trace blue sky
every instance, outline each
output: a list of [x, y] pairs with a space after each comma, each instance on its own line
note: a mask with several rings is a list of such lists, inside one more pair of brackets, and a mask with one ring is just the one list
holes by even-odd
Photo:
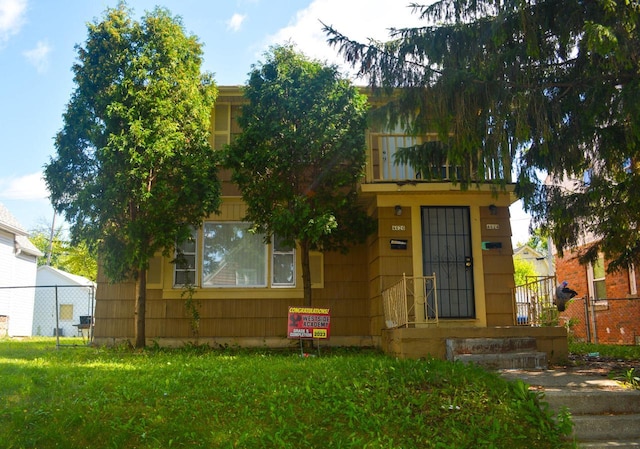
[[[117, 6], [117, 0], [0, 0], [0, 66], [3, 70], [0, 85], [0, 200], [27, 230], [52, 223], [53, 213], [42, 177], [42, 168], [54, 154], [53, 139], [62, 126], [62, 114], [74, 88], [71, 69], [76, 57], [75, 45], [83, 43], [87, 36], [87, 23], [100, 19], [107, 8]], [[334, 63], [342, 63], [336, 51], [327, 45], [320, 21], [333, 26], [348, 36], [361, 41], [371, 38], [386, 40], [388, 27], [412, 26], [419, 23], [408, 7], [409, 0], [128, 0], [128, 4], [137, 19], [157, 5], [165, 7], [173, 14], [180, 16], [188, 33], [196, 35], [204, 46], [204, 70], [212, 72], [218, 85], [243, 85], [252, 64], [258, 62], [270, 45], [291, 41], [308, 56]], [[515, 227], [525, 230], [529, 219], [515, 208], [512, 212]], [[515, 240], [522, 239], [523, 231], [518, 231]]]

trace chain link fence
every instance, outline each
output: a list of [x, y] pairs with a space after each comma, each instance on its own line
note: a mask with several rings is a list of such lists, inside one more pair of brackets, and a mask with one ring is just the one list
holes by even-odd
[[[69, 337], [78, 338], [77, 342], [71, 341], [70, 345], [81, 344], [90, 344], [93, 338], [95, 295], [95, 287], [91, 285], [52, 285], [48, 286], [18, 286], [0, 287], [0, 337], [28, 337], [33, 336], [56, 337], [56, 346], [64, 346], [60, 337]], [[70, 342], [66, 338], [63, 342]]]
[[598, 300], [586, 297], [584, 298], [575, 298], [567, 303], [566, 311], [560, 313], [559, 318], [567, 328], [570, 336], [577, 341], [592, 343], [628, 345], [640, 345], [640, 298], [610, 298]]

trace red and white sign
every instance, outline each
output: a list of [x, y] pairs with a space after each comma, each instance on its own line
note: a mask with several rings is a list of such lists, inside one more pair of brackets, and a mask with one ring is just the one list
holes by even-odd
[[314, 308], [290, 306], [288, 314], [288, 338], [297, 339], [329, 339], [330, 333], [330, 309], [326, 308]]

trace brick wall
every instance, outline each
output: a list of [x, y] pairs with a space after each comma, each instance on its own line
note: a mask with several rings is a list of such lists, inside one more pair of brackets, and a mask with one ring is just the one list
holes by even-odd
[[[590, 334], [589, 339], [587, 332], [587, 319], [584, 299], [577, 299], [570, 302], [564, 312], [560, 313], [560, 323], [573, 322], [569, 333], [579, 341], [587, 341], [605, 344], [614, 344], [629, 345], [640, 344], [640, 298], [611, 298], [604, 301], [599, 301], [593, 306], [590, 302], [588, 313], [589, 318], [588, 322]], [[592, 315], [595, 307], [595, 321]]]
[[[560, 259], [556, 258], [556, 273], [558, 282], [567, 281], [570, 287], [578, 292], [578, 296], [568, 304], [566, 310], [560, 314], [560, 323], [567, 323], [570, 319], [572, 324], [570, 332], [579, 341], [587, 341], [605, 344], [622, 344], [627, 345], [640, 344], [640, 299], [637, 293], [631, 295], [631, 283], [628, 269], [613, 273], [607, 273], [605, 277], [607, 300], [597, 302], [594, 307], [589, 298], [587, 270], [588, 266], [580, 265], [575, 252], [565, 252], [564, 258]], [[635, 269], [636, 285], [640, 290], [640, 269]], [[588, 316], [585, 310], [585, 300], [589, 301]], [[609, 264], [605, 262], [605, 270]], [[587, 332], [588, 323], [590, 336]], [[595, 321], [593, 316], [595, 307]]]
[[[570, 287], [578, 292], [578, 297], [583, 297], [588, 295], [588, 279], [587, 274], [588, 266], [580, 265], [577, 256], [575, 252], [565, 252], [564, 258], [560, 259], [556, 257], [556, 274], [558, 282], [567, 281]], [[625, 298], [638, 296], [637, 293], [631, 296], [631, 288], [628, 269], [612, 273], [607, 273], [605, 279], [606, 290], [608, 298]], [[636, 269], [636, 285], [640, 289], [640, 269]], [[605, 269], [608, 269], [608, 264], [605, 260]]]

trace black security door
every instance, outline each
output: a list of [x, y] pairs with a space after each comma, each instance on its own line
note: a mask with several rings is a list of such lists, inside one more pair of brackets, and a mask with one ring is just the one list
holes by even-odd
[[[473, 260], [471, 250], [470, 215], [468, 207], [422, 207], [423, 248], [423, 270], [425, 276], [436, 275], [439, 318], [475, 318], [475, 313], [473, 289]], [[429, 318], [434, 318], [434, 306], [432, 296], [429, 300], [428, 314]]]

